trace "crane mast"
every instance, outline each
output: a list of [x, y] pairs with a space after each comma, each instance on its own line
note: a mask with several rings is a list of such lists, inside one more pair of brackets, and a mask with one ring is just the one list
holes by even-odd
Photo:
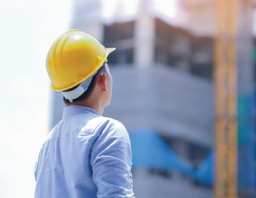
[[215, 47], [215, 69], [214, 73], [215, 77], [215, 97], [216, 113], [215, 136], [216, 158], [216, 173], [215, 194], [215, 198], [237, 198], [237, 171], [238, 169], [237, 160], [237, 89], [236, 42], [237, 33], [236, 28], [236, 18], [237, 0], [216, 0], [217, 20], [217, 33]]

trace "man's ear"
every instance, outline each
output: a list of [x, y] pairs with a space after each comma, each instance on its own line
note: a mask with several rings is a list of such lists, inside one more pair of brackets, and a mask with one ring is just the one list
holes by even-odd
[[106, 91], [107, 89], [107, 82], [106, 73], [101, 74], [99, 75], [97, 80], [98, 84], [103, 91]]

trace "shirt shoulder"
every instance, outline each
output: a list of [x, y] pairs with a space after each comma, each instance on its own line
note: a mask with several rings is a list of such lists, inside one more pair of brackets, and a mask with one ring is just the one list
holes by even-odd
[[107, 117], [103, 117], [109, 124], [110, 125], [112, 126], [110, 127], [121, 129], [119, 130], [123, 130], [127, 131], [125, 126], [119, 121], [115, 119]]
[[56, 125], [46, 136], [43, 142], [46, 143], [52, 140], [52, 139], [54, 135], [54, 131], [56, 127]]
[[103, 117], [102, 115], [102, 121], [100, 125], [96, 130], [100, 130], [102, 136], [106, 136], [104, 137], [113, 139], [115, 138], [126, 142], [130, 142], [130, 140], [127, 129], [126, 128], [121, 122], [115, 119], [107, 117]]
[[86, 129], [98, 131], [99, 130], [104, 130], [104, 128], [109, 128], [117, 130], [121, 130], [122, 131], [127, 132], [127, 131], [124, 125], [119, 121], [112, 118], [107, 117], [103, 116], [98, 116], [86, 121], [86, 123], [82, 129], [82, 130], [86, 128]]

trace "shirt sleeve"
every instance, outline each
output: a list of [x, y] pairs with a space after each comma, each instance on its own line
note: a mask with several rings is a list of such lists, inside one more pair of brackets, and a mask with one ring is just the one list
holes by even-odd
[[91, 154], [91, 161], [93, 176], [93, 180], [97, 187], [97, 197], [100, 198], [134, 198], [132, 177], [131, 170], [131, 151], [130, 140], [127, 131], [123, 125], [119, 122], [115, 120], [113, 121], [111, 120], [101, 126], [96, 130], [102, 131], [98, 138], [94, 143], [92, 147]]

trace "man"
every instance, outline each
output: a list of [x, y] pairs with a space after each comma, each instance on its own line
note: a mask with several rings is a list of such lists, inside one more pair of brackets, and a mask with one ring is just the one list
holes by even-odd
[[132, 182], [131, 167], [131, 150], [129, 136], [124, 126], [119, 122], [113, 119], [102, 116], [105, 107], [110, 104], [112, 92], [112, 78], [107, 61], [108, 55], [116, 48], [105, 48], [93, 37], [77, 30], [71, 30], [58, 38], [52, 45], [48, 53], [47, 60], [47, 70], [52, 83], [53, 90], [62, 91], [64, 101], [66, 105], [63, 114], [63, 118], [54, 128], [49, 134], [40, 151], [38, 161], [35, 166], [35, 177], [36, 183], [35, 198], [120, 198], [118, 197], [127, 198], [134, 197]]

